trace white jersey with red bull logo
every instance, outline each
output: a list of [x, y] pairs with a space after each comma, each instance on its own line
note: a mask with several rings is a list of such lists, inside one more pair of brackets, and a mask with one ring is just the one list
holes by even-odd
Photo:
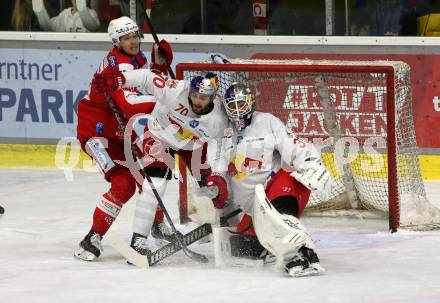
[[143, 69], [128, 72], [124, 72], [125, 82], [124, 87], [137, 87], [141, 91], [146, 91], [152, 93], [156, 98], [157, 103], [151, 115], [154, 119], [148, 121], [148, 125], [149, 131], [162, 141], [166, 143], [175, 150], [194, 150], [200, 147], [203, 143], [211, 140], [215, 140], [215, 144], [208, 144], [208, 163], [212, 164], [217, 157], [217, 151], [221, 150], [216, 146], [221, 143], [225, 130], [228, 126], [228, 119], [221, 103], [216, 97], [214, 101], [214, 108], [208, 114], [200, 115], [194, 113], [189, 103], [190, 81], [182, 80], [167, 79], [148, 70]]
[[305, 160], [311, 156], [320, 157], [319, 153], [313, 144], [308, 143], [288, 132], [286, 126], [276, 117], [269, 113], [254, 112], [251, 123], [243, 131], [239, 132], [234, 129], [234, 133], [230, 142], [223, 153], [229, 158], [228, 172], [230, 177], [230, 195], [229, 200], [236, 204], [245, 212], [250, 213], [253, 205], [254, 197], [254, 192], [256, 184], [265, 184], [271, 174], [275, 173], [281, 168], [291, 171], [300, 169], [305, 164]]

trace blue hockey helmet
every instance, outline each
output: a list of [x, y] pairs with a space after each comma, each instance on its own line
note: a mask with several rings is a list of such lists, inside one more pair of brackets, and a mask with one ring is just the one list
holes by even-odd
[[240, 131], [245, 129], [250, 123], [252, 115], [255, 110], [255, 103], [254, 96], [251, 91], [250, 88], [243, 84], [239, 83], [233, 83], [226, 91], [223, 101], [223, 105], [230, 120], [234, 123], [237, 130]]
[[197, 76], [192, 79], [191, 84], [191, 92], [196, 92], [202, 94], [204, 94], [210, 96], [210, 98], [211, 102], [214, 98], [218, 88], [218, 77], [214, 74], [209, 72], [204, 76]]

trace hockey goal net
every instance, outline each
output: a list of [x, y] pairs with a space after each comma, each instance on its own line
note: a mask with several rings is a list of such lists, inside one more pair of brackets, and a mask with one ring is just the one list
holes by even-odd
[[[314, 143], [321, 151], [323, 160], [337, 184], [328, 201], [321, 201], [313, 193], [306, 209], [306, 214], [342, 215], [347, 214], [365, 217], [381, 217], [389, 219], [389, 228], [394, 231], [401, 227], [420, 229], [435, 229], [440, 221], [439, 210], [431, 205], [427, 200], [419, 161], [413, 120], [410, 69], [406, 63], [390, 61], [334, 61], [312, 60], [241, 60], [235, 59], [229, 64], [212, 64], [205, 62], [177, 64], [177, 79], [191, 79], [195, 76], [204, 74], [209, 71], [217, 74], [219, 78], [219, 96], [223, 96], [228, 86], [237, 81], [246, 84], [254, 91], [257, 111], [269, 112], [280, 118], [292, 132]], [[180, 161], [180, 211], [181, 221], [186, 221], [192, 209], [188, 196], [195, 184], [185, 169], [185, 164]]]

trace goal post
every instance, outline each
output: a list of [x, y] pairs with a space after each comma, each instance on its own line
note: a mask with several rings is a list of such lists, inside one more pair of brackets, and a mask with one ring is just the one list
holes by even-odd
[[[306, 214], [331, 214], [360, 213], [388, 217], [390, 230], [395, 231], [400, 227], [420, 229], [430, 229], [440, 225], [440, 211], [429, 203], [426, 197], [418, 155], [413, 118], [410, 73], [410, 68], [406, 63], [398, 61], [351, 61], [317, 60], [254, 60], [232, 59], [230, 64], [214, 64], [207, 62], [181, 63], [176, 66], [177, 79], [188, 79], [213, 71], [219, 78], [219, 98], [223, 96], [228, 86], [235, 82], [242, 82], [249, 86], [255, 95], [257, 111], [270, 112], [282, 120], [292, 132], [321, 148], [322, 159], [336, 181], [337, 185], [329, 201], [321, 201], [313, 193], [306, 209]], [[186, 164], [179, 162], [181, 176], [180, 191], [180, 216], [182, 222], [186, 221], [191, 211], [191, 202], [188, 197], [195, 183], [184, 168]]]

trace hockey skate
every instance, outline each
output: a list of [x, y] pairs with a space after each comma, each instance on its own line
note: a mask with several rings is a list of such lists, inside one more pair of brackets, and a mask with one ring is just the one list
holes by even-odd
[[74, 256], [79, 259], [86, 261], [92, 261], [99, 257], [103, 249], [101, 245], [101, 241], [102, 237], [91, 229], [87, 235], [85, 237], [80, 243], [79, 245], [79, 249], [74, 252]]
[[291, 276], [296, 277], [306, 276], [310, 274], [308, 274], [308, 269], [310, 266], [309, 262], [303, 258], [301, 254], [298, 254], [292, 258], [292, 260], [285, 265], [286, 272]]
[[319, 263], [319, 259], [317, 255], [313, 250], [306, 247], [302, 246], [299, 250], [297, 255], [294, 256], [291, 261], [286, 264], [285, 267], [286, 270], [289, 275], [295, 277], [299, 277], [317, 275], [324, 274], [325, 270]]
[[152, 237], [156, 239], [156, 245], [164, 245], [163, 241], [172, 242], [176, 239], [175, 238], [174, 234], [169, 226], [163, 222], [160, 222], [160, 223], [152, 225], [151, 233]]
[[[144, 256], [148, 256], [151, 255], [151, 251], [148, 246], [147, 241], [147, 237], [137, 233], [133, 233], [130, 246], [138, 253]], [[127, 259], [127, 264], [131, 265], [135, 265], [133, 263], [128, 260]]]
[[[147, 237], [137, 233], [133, 233], [130, 246], [137, 252], [142, 255], [148, 255], [152, 252], [151, 251], [148, 246], [147, 241]], [[130, 262], [127, 263], [131, 264]]]
[[299, 251], [302, 255], [309, 263], [310, 268], [313, 273], [311, 274], [316, 275], [323, 274], [326, 270], [320, 265], [320, 261], [315, 251], [311, 249], [304, 246], [302, 247], [301, 247]]
[[263, 261], [263, 264], [266, 265], [275, 264], [276, 260], [276, 256], [271, 253], [266, 249], [264, 249], [261, 254], [260, 257]]

